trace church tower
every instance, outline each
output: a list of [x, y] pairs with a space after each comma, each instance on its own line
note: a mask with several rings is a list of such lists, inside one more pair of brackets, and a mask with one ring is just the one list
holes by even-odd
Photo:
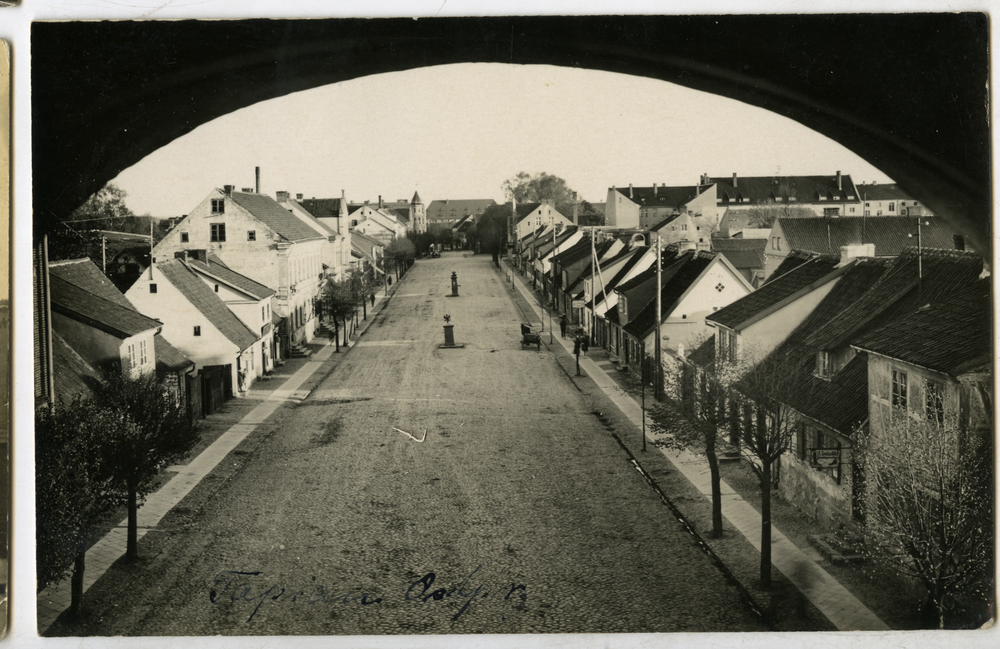
[[410, 206], [410, 220], [413, 225], [415, 232], [419, 234], [427, 231], [427, 224], [426, 209], [419, 196], [418, 192], [415, 191]]

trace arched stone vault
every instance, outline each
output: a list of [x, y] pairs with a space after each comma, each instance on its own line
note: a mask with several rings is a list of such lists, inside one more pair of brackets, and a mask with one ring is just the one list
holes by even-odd
[[[217, 117], [264, 100], [323, 85], [379, 73], [461, 62], [544, 64], [603, 70], [656, 78], [735, 99], [782, 114], [836, 140], [875, 165], [948, 220], [980, 250], [988, 250], [991, 212], [987, 18], [980, 14], [911, 14], [905, 15], [523, 17], [463, 18], [134, 22], [36, 23], [32, 29], [33, 203], [36, 233], [44, 232], [121, 171], [176, 138]], [[740, 147], [739, 133], [732, 133], [732, 146]]]

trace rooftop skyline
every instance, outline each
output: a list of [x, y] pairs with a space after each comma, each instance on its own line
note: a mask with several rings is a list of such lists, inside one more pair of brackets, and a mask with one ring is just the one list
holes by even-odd
[[261, 167], [261, 191], [269, 195], [281, 190], [310, 197], [340, 197], [342, 189], [350, 202], [407, 199], [417, 190], [426, 205], [433, 200], [487, 198], [503, 201], [502, 182], [521, 171], [560, 175], [584, 200], [603, 203], [610, 185], [697, 184], [700, 175], [787, 175], [850, 174], [855, 182], [892, 182], [885, 174], [832, 140], [782, 116], [740, 102], [643, 77], [560, 67], [493, 64], [458, 64], [375, 75], [305, 91], [253, 105], [204, 124], [122, 172], [114, 181], [128, 192], [128, 206], [139, 215], [174, 216], [187, 213], [215, 187], [231, 184], [238, 188], [255, 186], [255, 167]]

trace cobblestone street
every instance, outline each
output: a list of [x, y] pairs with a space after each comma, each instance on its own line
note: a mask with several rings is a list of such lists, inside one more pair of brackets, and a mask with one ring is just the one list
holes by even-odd
[[[523, 319], [488, 257], [455, 253], [417, 262], [359, 340], [303, 402], [282, 406], [234, 453], [237, 470], [208, 476], [158, 529], [142, 538], [140, 563], [116, 567], [87, 592], [88, 633], [104, 635], [221, 635], [745, 631], [765, 630], [717, 568], [639, 474], [598, 414], [614, 408], [600, 391], [580, 391], [547, 349], [521, 349], [518, 325]], [[458, 349], [442, 349], [444, 315], [450, 313]], [[451, 271], [458, 272], [460, 297], [449, 297]]]

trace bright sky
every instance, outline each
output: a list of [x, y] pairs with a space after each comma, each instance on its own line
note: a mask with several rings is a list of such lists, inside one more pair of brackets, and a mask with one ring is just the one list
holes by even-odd
[[277, 189], [317, 197], [339, 197], [343, 189], [349, 201], [409, 199], [418, 190], [425, 204], [437, 199], [502, 198], [501, 183], [518, 172], [548, 172], [561, 177], [587, 201], [604, 203], [609, 186], [693, 185], [703, 172], [714, 176], [783, 174], [802, 175], [851, 174], [855, 182], [892, 182], [886, 175], [833, 141], [790, 120], [740, 102], [646, 78], [573, 68], [495, 64], [458, 64], [377, 75], [309, 90], [254, 105], [207, 123], [122, 172], [115, 181], [129, 193], [128, 204], [135, 213], [162, 216], [186, 214], [214, 188], [230, 183], [238, 188], [255, 186], [254, 167], [261, 166], [262, 191], [272, 196]]

